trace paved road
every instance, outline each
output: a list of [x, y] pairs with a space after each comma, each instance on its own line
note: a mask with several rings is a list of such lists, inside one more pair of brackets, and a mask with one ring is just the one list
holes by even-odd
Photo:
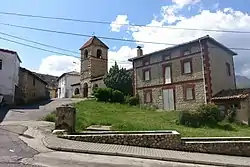
[[[20, 160], [24, 158], [28, 158], [32, 157], [37, 154], [39, 153], [25, 144], [18, 136], [21, 131], [25, 131], [24, 127], [19, 126], [15, 127], [11, 127], [1, 126], [0, 124], [0, 167], [12, 166], [15, 167], [29, 167], [29, 165], [24, 165], [20, 163]], [[0, 123], [3, 121], [16, 121], [33, 120], [37, 120], [41, 118], [51, 112], [55, 110], [55, 108], [63, 104], [67, 104], [73, 101], [74, 100], [68, 99], [56, 99], [48, 103], [44, 103], [40, 105], [27, 106], [9, 110], [5, 108], [0, 109]], [[11, 132], [7, 129], [12, 129], [12, 132]], [[13, 130], [17, 132], [13, 134]]]

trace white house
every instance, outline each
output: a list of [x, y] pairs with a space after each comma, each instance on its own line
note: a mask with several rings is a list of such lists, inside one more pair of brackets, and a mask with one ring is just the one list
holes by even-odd
[[73, 71], [71, 72], [65, 73], [61, 75], [58, 79], [58, 98], [68, 98], [72, 97], [73, 93], [73, 90], [71, 85], [77, 83], [81, 82], [80, 81], [80, 73], [75, 71]]
[[16, 87], [18, 86], [19, 76], [19, 69], [21, 61], [17, 53], [17, 52], [9, 50], [4, 49], [0, 49], [0, 94], [2, 94], [3, 95], [6, 102], [6, 103], [11, 104], [13, 104], [15, 99], [15, 95]]

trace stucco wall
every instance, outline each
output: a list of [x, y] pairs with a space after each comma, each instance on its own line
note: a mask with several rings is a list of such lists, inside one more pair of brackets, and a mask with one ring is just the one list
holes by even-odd
[[[208, 42], [208, 47], [210, 62], [211, 75], [212, 83], [212, 95], [214, 95], [223, 89], [234, 89], [235, 87], [235, 75], [234, 68], [233, 55], [230, 54], [217, 46], [214, 45]], [[228, 76], [227, 74], [227, 70], [226, 63], [229, 63], [230, 65], [231, 76]]]
[[[77, 83], [81, 82], [80, 81], [80, 75], [72, 75], [66, 74], [66, 75], [61, 78], [60, 77], [58, 88], [62, 88], [60, 89], [58, 90], [58, 98], [68, 98], [72, 97], [73, 91], [73, 90], [71, 85]], [[60, 90], [60, 93], [59, 91]]]
[[0, 70], [0, 93], [1, 93], [5, 95], [5, 99], [7, 103], [13, 103], [14, 101], [15, 89], [15, 85], [18, 85], [18, 81], [19, 75], [18, 76], [20, 63], [16, 55], [13, 54], [0, 51], [0, 58], [2, 61], [2, 70]]

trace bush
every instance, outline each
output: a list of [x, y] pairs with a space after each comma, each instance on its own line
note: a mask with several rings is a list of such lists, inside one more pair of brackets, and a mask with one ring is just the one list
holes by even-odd
[[97, 101], [108, 102], [110, 101], [112, 96], [112, 91], [114, 91], [110, 88], [98, 88], [94, 91], [94, 95], [97, 99]]
[[110, 102], [112, 102], [117, 103], [115, 102], [120, 103], [124, 103], [125, 99], [124, 96], [122, 92], [118, 90], [113, 90], [111, 94], [111, 97]]
[[131, 96], [133, 97], [127, 96], [126, 99], [126, 103], [132, 106], [135, 106], [139, 104], [139, 96], [137, 95], [135, 96]]
[[218, 122], [222, 121], [223, 119], [221, 116], [219, 108], [216, 105], [212, 104], [206, 104], [199, 106], [196, 110], [192, 111], [184, 111], [180, 112], [179, 121], [180, 124], [183, 125], [193, 127], [198, 127], [207, 125], [208, 126], [214, 126], [218, 124]]
[[43, 118], [44, 121], [53, 122], [55, 122], [56, 116], [54, 113], [51, 113], [49, 114]]

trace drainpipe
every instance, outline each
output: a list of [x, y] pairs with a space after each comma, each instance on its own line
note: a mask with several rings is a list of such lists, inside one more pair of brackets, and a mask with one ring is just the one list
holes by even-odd
[[204, 89], [205, 97], [204, 95], [205, 99], [205, 104], [207, 104], [206, 89], [205, 75], [204, 66], [204, 61], [203, 52], [202, 45], [200, 40], [199, 38], [200, 51], [201, 57], [202, 67], [202, 71], [203, 81]]

